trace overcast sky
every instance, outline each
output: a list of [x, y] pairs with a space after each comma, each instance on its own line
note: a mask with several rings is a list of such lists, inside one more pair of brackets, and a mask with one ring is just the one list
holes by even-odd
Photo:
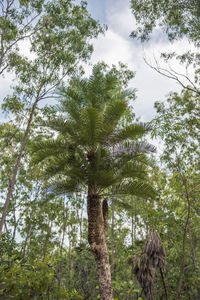
[[[165, 96], [171, 91], [180, 91], [181, 89], [177, 83], [158, 74], [146, 65], [143, 58], [146, 57], [149, 62], [153, 60], [153, 55], [158, 59], [162, 51], [171, 51], [182, 52], [188, 49], [189, 45], [187, 41], [177, 42], [171, 45], [159, 29], [155, 31], [150, 42], [143, 44], [143, 45], [138, 41], [129, 37], [131, 32], [135, 27], [134, 17], [131, 13], [129, 0], [88, 0], [88, 8], [91, 15], [102, 23], [108, 25], [108, 29], [104, 37], [101, 35], [98, 39], [94, 41], [94, 52], [91, 59], [92, 63], [96, 63], [99, 61], [105, 61], [108, 65], [116, 64], [120, 61], [127, 64], [130, 69], [136, 71], [136, 75], [129, 86], [137, 89], [137, 99], [135, 102], [135, 108], [136, 116], [141, 118], [142, 121], [149, 121], [156, 116], [153, 107], [153, 103], [158, 100], [162, 101], [167, 98]], [[9, 92], [10, 79], [10, 76], [0, 80], [0, 88], [1, 102], [3, 96]], [[173, 67], [180, 72], [184, 71], [176, 63]], [[4, 120], [0, 111], [0, 121]]]
[[[136, 71], [136, 77], [131, 81], [131, 86], [137, 89], [137, 99], [135, 102], [135, 109], [137, 116], [140, 116], [142, 121], [149, 121], [155, 116], [155, 112], [153, 108], [153, 103], [158, 100], [163, 101], [166, 99], [166, 95], [171, 91], [180, 91], [181, 87], [174, 81], [158, 74], [143, 62], [145, 56], [149, 62], [153, 63], [153, 59], [154, 55], [158, 60], [161, 52], [176, 51], [178, 54], [190, 49], [190, 46], [187, 41], [183, 41], [170, 44], [165, 35], [159, 30], [155, 30], [155, 31], [150, 42], [143, 44], [134, 39], [130, 38], [130, 34], [136, 25], [133, 16], [131, 12], [129, 0], [88, 0], [88, 8], [92, 15], [103, 23], [108, 24], [108, 30], [104, 36], [99, 37], [97, 41], [94, 42], [95, 48], [92, 58], [92, 62], [95, 63], [102, 60], [109, 64], [116, 64], [119, 60], [127, 64], [130, 69]], [[174, 69], [180, 72], [184, 73], [185, 69], [177, 64], [173, 64]]]

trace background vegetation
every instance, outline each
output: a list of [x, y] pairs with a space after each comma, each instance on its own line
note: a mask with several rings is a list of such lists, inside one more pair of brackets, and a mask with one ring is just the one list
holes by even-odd
[[[27, 1], [1, 1], [0, 32], [1, 37], [0, 56], [0, 75], [10, 72], [16, 79], [12, 92], [3, 99], [2, 110], [10, 116], [10, 121], [0, 124], [0, 190], [1, 194], [0, 289], [0, 299], [86, 299], [91, 300], [100, 299], [99, 287], [94, 260], [88, 243], [87, 198], [87, 186], [81, 173], [81, 189], [76, 189], [71, 181], [71, 192], [58, 193], [48, 174], [47, 165], [51, 174], [58, 171], [55, 160], [48, 160], [46, 164], [34, 163], [33, 151], [46, 149], [42, 141], [60, 140], [55, 130], [58, 117], [58, 106], [50, 106], [50, 100], [64, 95], [67, 87], [73, 84], [72, 78], [78, 78], [82, 90], [74, 88], [76, 99], [90, 99], [91, 91], [84, 83], [84, 69], [81, 63], [89, 61], [92, 51], [91, 40], [104, 32], [107, 28], [101, 25], [88, 14], [86, 2], [78, 4], [73, 1], [43, 1], [39, 0]], [[200, 148], [199, 27], [199, 1], [138, 1], [130, 0], [131, 8], [138, 26], [132, 33], [132, 38], [139, 38], [142, 42], [151, 38], [151, 32], [159, 25], [171, 40], [186, 38], [196, 46], [196, 52], [189, 51], [181, 55], [177, 53], [163, 53], [161, 58], [168, 62], [172, 59], [176, 59], [182, 64], [192, 66], [194, 73], [194, 80], [171, 69], [163, 70], [156, 66], [156, 71], [179, 82], [183, 88], [180, 94], [171, 92], [164, 103], [155, 102], [157, 114], [150, 123], [141, 125], [140, 130], [148, 131], [147, 137], [137, 137], [135, 147], [131, 153], [138, 154], [142, 166], [145, 165], [145, 178], [143, 174], [144, 169], [128, 170], [144, 180], [148, 185], [140, 187], [137, 193], [130, 190], [122, 193], [119, 185], [109, 191], [107, 198], [108, 204], [108, 233], [107, 242], [111, 268], [112, 282], [115, 300], [152, 299], [200, 299], [200, 232], [199, 221], [200, 205], [199, 201], [200, 181]], [[118, 129], [122, 130], [125, 137], [131, 138], [125, 129], [136, 123], [137, 119], [131, 107], [136, 92], [132, 90], [126, 94], [130, 108], [120, 121]], [[118, 79], [117, 93], [119, 87], [125, 89], [134, 73], [121, 63], [118, 67], [114, 66], [109, 71], [111, 75]], [[102, 170], [107, 174], [98, 181], [104, 188], [121, 167], [114, 154], [109, 163], [109, 175], [106, 164], [102, 164]], [[83, 122], [73, 135], [76, 150], [84, 144], [83, 138], [80, 142], [83, 127]], [[146, 141], [151, 139], [162, 143], [162, 153], [154, 153], [154, 147]], [[22, 54], [21, 42], [25, 40], [29, 41], [30, 55], [26, 57]], [[109, 131], [108, 123], [104, 122], [100, 124], [101, 136]], [[118, 153], [130, 155], [130, 148], [118, 148]], [[102, 62], [99, 66], [99, 74], [105, 74], [106, 65]], [[72, 180], [75, 176], [73, 168], [67, 174]], [[102, 94], [97, 91], [96, 97], [103, 102]], [[108, 150], [116, 151], [112, 144]], [[84, 134], [89, 137], [86, 125]], [[121, 173], [120, 180], [127, 178]], [[78, 106], [76, 111], [69, 111], [75, 114], [79, 111]], [[43, 126], [55, 122], [51, 127]], [[59, 130], [63, 128], [60, 121]], [[57, 144], [57, 151], [61, 150]], [[144, 187], [148, 188], [144, 194]]]

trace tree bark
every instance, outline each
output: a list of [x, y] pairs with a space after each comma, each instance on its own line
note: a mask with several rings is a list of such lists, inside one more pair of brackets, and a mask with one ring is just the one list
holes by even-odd
[[114, 202], [112, 199], [112, 216], [111, 231], [111, 247], [112, 251], [111, 262], [111, 270], [112, 278], [114, 278], [114, 260], [115, 256], [114, 258], [115, 253], [113, 252], [115, 252], [114, 237], [114, 230], [115, 222], [114, 224], [115, 219], [114, 219], [115, 217]]
[[11, 197], [12, 197], [13, 190], [15, 185], [17, 174], [20, 166], [21, 160], [24, 150], [28, 137], [30, 130], [31, 125], [33, 118], [34, 113], [38, 102], [38, 98], [37, 98], [32, 107], [30, 115], [28, 121], [24, 136], [22, 142], [20, 150], [17, 158], [13, 172], [11, 179], [9, 183], [8, 190], [4, 206], [2, 217], [0, 223], [0, 236], [1, 236], [5, 222], [8, 209]]
[[105, 232], [107, 227], [107, 221], [108, 215], [107, 213], [108, 207], [105, 199], [102, 207], [100, 196], [96, 194], [89, 191], [87, 199], [88, 224], [88, 241], [90, 245], [90, 248], [95, 258], [97, 274], [99, 282], [99, 287], [101, 300], [113, 300], [113, 293], [111, 275], [110, 268], [108, 251], [106, 242], [107, 232]]

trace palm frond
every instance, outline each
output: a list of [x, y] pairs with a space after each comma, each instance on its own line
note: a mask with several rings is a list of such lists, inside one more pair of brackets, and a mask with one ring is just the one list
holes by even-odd
[[99, 140], [98, 138], [100, 137], [103, 124], [102, 123], [102, 117], [101, 115], [96, 108], [92, 108], [90, 107], [82, 111], [82, 113], [80, 119], [81, 135], [80, 139], [82, 140], [83, 144], [91, 145], [95, 145]]
[[115, 204], [119, 207], [123, 209], [128, 210], [128, 211], [133, 209], [133, 208], [132, 204], [125, 200], [122, 200], [122, 198], [117, 197], [119, 198], [114, 197], [113, 199]]
[[74, 180], [70, 179], [65, 179], [65, 180], [53, 182], [49, 187], [47, 190], [50, 189], [48, 190], [52, 193], [59, 194], [74, 193], [75, 191], [77, 192], [81, 190], [81, 186], [80, 183]]
[[120, 178], [123, 179], [123, 178], [126, 179], [130, 178], [134, 179], [137, 178], [141, 179], [145, 179], [147, 175], [146, 168], [144, 165], [137, 162], [129, 161], [120, 168], [117, 171], [116, 177], [117, 176], [120, 180]]
[[75, 121], [78, 122], [79, 122], [80, 116], [80, 104], [78, 104], [72, 99], [68, 99], [60, 106], [62, 109], [63, 113], [65, 113], [67, 112], [68, 116], [69, 114], [70, 119]]
[[60, 102], [61, 106], [59, 107], [62, 109], [60, 110], [65, 112], [65, 105], [67, 105], [68, 101], [72, 100], [75, 103], [80, 106], [85, 106], [86, 104], [86, 95], [88, 88], [88, 83], [86, 78], [78, 78], [74, 77], [70, 82], [70, 84], [67, 88], [62, 86], [57, 91], [57, 93], [60, 97]]
[[130, 140], [134, 140], [140, 137], [141, 137], [148, 132], [148, 128], [144, 125], [146, 124], [138, 123], [140, 124], [133, 124], [126, 126], [126, 127], [116, 131], [115, 135], [113, 135], [113, 140], [112, 142], [116, 143], [114, 144], [120, 143], [128, 139]]
[[115, 178], [112, 170], [97, 170], [94, 175], [92, 174], [90, 175], [93, 175], [92, 179], [96, 185], [97, 186], [101, 189], [104, 189], [110, 186], [115, 183]]
[[121, 100], [117, 100], [112, 103], [106, 107], [105, 111], [104, 112], [104, 123], [107, 124], [113, 124], [116, 128], [116, 126], [121, 118], [122, 118], [124, 114], [127, 109], [127, 105], [125, 100], [123, 99]]
[[32, 153], [33, 153], [31, 161], [33, 162], [31, 163], [36, 163], [40, 162], [49, 157], [59, 155], [59, 154], [65, 152], [68, 147], [67, 141], [63, 140], [59, 140], [49, 139], [48, 140], [44, 140], [39, 142], [36, 142], [32, 144]]
[[75, 136], [77, 133], [77, 129], [80, 127], [78, 127], [76, 122], [70, 119], [67, 119], [62, 116], [61, 116], [54, 119], [46, 121], [44, 123], [45, 126], [50, 128], [55, 131], [56, 131], [60, 134], [64, 135], [68, 134], [71, 136]]
[[149, 197], [154, 199], [156, 195], [156, 191], [148, 184], [142, 181], [137, 180], [139, 181], [134, 180], [136, 181], [124, 182], [120, 183], [119, 185], [115, 187], [116, 189], [116, 194], [121, 195], [130, 195], [139, 196], [144, 198], [148, 198]]
[[116, 157], [120, 156], [124, 154], [132, 155], [142, 153], [156, 152], [156, 147], [153, 145], [149, 143], [145, 142], [126, 142], [122, 144], [118, 144], [114, 149], [114, 156]]

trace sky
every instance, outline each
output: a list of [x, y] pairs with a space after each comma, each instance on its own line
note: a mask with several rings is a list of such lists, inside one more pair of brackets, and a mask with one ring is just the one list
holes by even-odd
[[[140, 41], [130, 38], [131, 31], [135, 29], [136, 26], [135, 21], [130, 8], [129, 0], [88, 0], [88, 9], [94, 19], [98, 19], [103, 24], [107, 25], [108, 29], [104, 35], [99, 36], [99, 38], [93, 41], [94, 45], [94, 52], [91, 58], [91, 63], [94, 64], [99, 61], [103, 61], [110, 65], [116, 64], [120, 61], [128, 65], [128, 68], [136, 72], [136, 76], [130, 83], [130, 88], [137, 88], [137, 98], [134, 104], [134, 109], [137, 117], [140, 117], [141, 121], [149, 121], [154, 118], [156, 113], [153, 107], [154, 101], [163, 101], [166, 99], [166, 95], [171, 91], [175, 91], [180, 92], [181, 88], [176, 82], [160, 75], [150, 68], [144, 61], [144, 56], [148, 62], [153, 64], [154, 58], [159, 59], [161, 51], [175, 51], [179, 53], [183, 52], [190, 47], [187, 41], [176, 42], [171, 45], [167, 39], [161, 31], [157, 29], [153, 34], [150, 42], [143, 44]], [[10, 92], [11, 76], [6, 76], [0, 79], [0, 89], [1, 101], [6, 94]], [[174, 63], [173, 68], [178, 71], [184, 73], [184, 69], [176, 63]], [[1, 112], [0, 113], [0, 122], [5, 120]], [[86, 74], [89, 74], [91, 67], [86, 67]]]
[[[134, 105], [136, 116], [141, 118], [141, 121], [149, 121], [153, 119], [156, 113], [153, 107], [155, 101], [162, 101], [166, 100], [166, 96], [172, 91], [180, 92], [181, 88], [179, 84], [174, 81], [163, 76], [157, 73], [148, 66], [144, 61], [144, 56], [150, 64], [154, 64], [154, 58], [159, 59], [161, 52], [174, 52], [181, 53], [191, 48], [188, 41], [184, 40], [170, 44], [166, 37], [160, 30], [156, 29], [152, 36], [150, 42], [143, 44], [140, 41], [130, 38], [130, 33], [137, 27], [132, 13], [131, 12], [129, 0], [88, 0], [88, 8], [92, 16], [108, 26], [108, 29], [105, 36], [100, 36], [94, 43], [94, 52], [91, 59], [93, 63], [103, 60], [109, 65], [116, 64], [120, 61], [127, 64], [130, 69], [136, 72], [135, 78], [131, 81], [130, 86], [137, 89], [137, 98]], [[173, 68], [179, 72], [184, 73], [186, 69], [174, 62], [173, 63]]]

